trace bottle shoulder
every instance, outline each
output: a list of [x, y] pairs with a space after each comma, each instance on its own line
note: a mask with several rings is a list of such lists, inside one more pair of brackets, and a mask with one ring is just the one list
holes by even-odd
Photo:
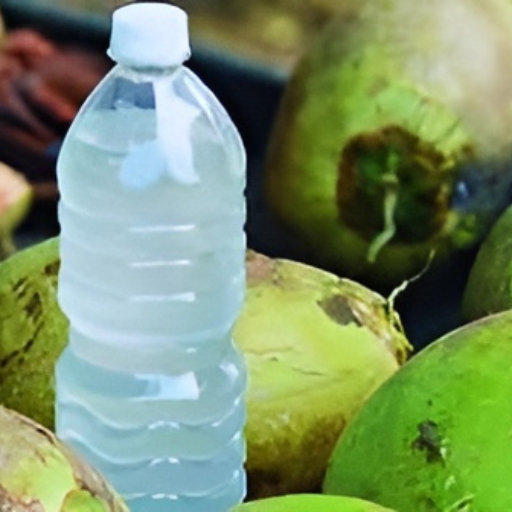
[[[144, 156], [150, 140], [151, 148], [162, 154], [169, 167], [180, 171], [175, 177], [179, 181], [183, 180], [191, 184], [198, 181], [200, 177], [196, 171], [185, 172], [186, 167], [192, 169], [197, 166], [196, 155], [198, 150], [218, 154], [217, 160], [226, 162], [221, 166], [240, 179], [245, 179], [246, 159], [244, 145], [236, 127], [225, 109], [212, 92], [195, 73], [185, 66], [181, 66], [168, 73], [141, 71], [117, 65], [106, 76], [93, 92], [83, 106], [69, 131], [66, 139], [108, 141], [108, 145], [123, 148], [127, 152], [135, 151], [138, 144], [145, 144]], [[63, 149], [68, 146], [65, 139]]]
[[242, 138], [237, 128], [226, 109], [207, 85], [191, 70], [187, 66], [182, 66], [182, 73], [179, 79], [183, 84], [188, 92], [188, 101], [198, 106], [204, 113], [212, 128], [216, 131], [218, 136], [227, 147], [231, 148], [231, 152], [233, 157], [233, 164], [237, 167], [245, 171], [246, 165], [246, 156], [245, 149]]

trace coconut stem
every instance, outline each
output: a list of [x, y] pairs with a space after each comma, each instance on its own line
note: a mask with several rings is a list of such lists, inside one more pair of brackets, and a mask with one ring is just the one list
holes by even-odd
[[398, 180], [394, 172], [389, 172], [383, 175], [382, 180], [384, 187], [383, 210], [384, 227], [382, 231], [374, 238], [369, 247], [367, 254], [367, 259], [371, 264], [375, 263], [377, 256], [382, 249], [394, 236], [396, 232], [396, 226], [394, 218], [394, 213], [396, 208], [398, 197]]

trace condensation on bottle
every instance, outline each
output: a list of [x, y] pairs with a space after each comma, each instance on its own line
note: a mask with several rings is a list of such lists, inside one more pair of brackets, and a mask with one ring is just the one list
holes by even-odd
[[245, 498], [244, 442], [246, 372], [243, 359], [232, 340], [232, 330], [243, 303], [245, 287], [245, 154], [239, 134], [223, 107], [197, 76], [183, 64], [189, 54], [186, 14], [177, 7], [158, 3], [131, 4], [114, 11], [110, 52], [117, 64], [87, 100], [66, 136], [58, 161], [60, 240], [61, 263], [58, 291], [59, 304], [70, 321], [69, 341], [56, 366], [56, 434], [99, 470], [127, 501], [132, 512], [226, 512]]

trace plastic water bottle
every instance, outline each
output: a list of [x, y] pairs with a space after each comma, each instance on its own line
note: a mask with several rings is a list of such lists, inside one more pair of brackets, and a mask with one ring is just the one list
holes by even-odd
[[226, 512], [245, 496], [244, 439], [246, 374], [243, 360], [232, 341], [231, 331], [243, 303], [245, 284], [245, 155], [240, 138], [228, 115], [206, 86], [182, 64], [190, 54], [186, 14], [178, 8], [160, 3], [131, 4], [114, 11], [110, 51], [117, 64], [87, 100], [66, 137], [58, 161], [61, 266], [58, 293], [60, 304], [70, 321], [69, 342], [56, 367], [56, 433], [101, 471], [128, 502], [131, 512]]

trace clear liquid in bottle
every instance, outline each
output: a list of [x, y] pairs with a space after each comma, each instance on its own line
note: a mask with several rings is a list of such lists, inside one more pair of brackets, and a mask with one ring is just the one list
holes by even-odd
[[[246, 369], [230, 334], [243, 303], [245, 284], [245, 156], [241, 140], [226, 112], [200, 80], [186, 66], [161, 63], [161, 54], [153, 55], [148, 41], [148, 56], [139, 51], [133, 59], [154, 59], [150, 66], [135, 66], [119, 48], [120, 62], [90, 96], [67, 135], [57, 164], [60, 193], [61, 261], [58, 292], [60, 305], [70, 321], [70, 340], [56, 367], [56, 429], [59, 437], [73, 446], [102, 473], [127, 500], [132, 512], [226, 512], [245, 496], [244, 441]], [[146, 34], [148, 19], [182, 16], [180, 9], [162, 4], [135, 4], [119, 9], [130, 29]]]

